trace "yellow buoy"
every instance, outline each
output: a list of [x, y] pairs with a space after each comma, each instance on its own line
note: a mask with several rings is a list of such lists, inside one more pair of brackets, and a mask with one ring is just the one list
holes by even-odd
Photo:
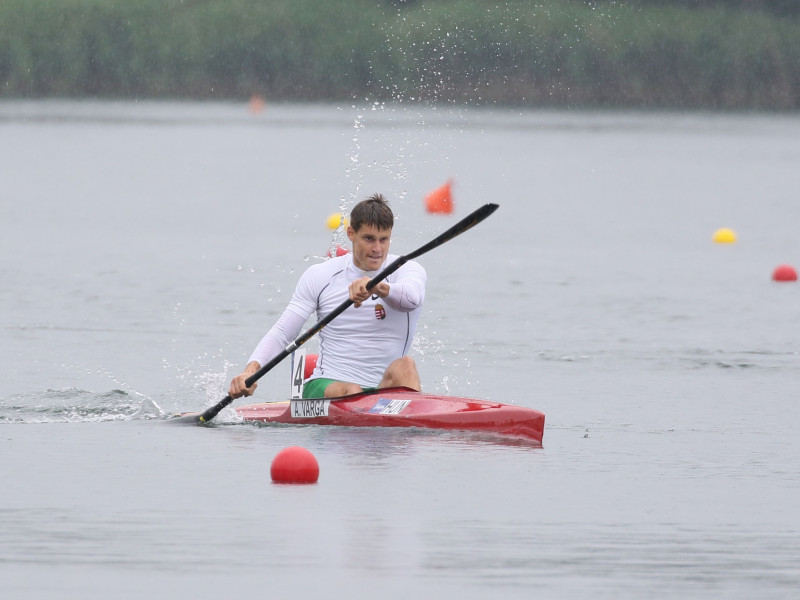
[[[327, 225], [329, 229], [334, 230], [338, 229], [342, 223], [342, 218], [343, 218], [341, 213], [333, 213], [328, 217], [327, 221]], [[344, 222], [345, 228], [349, 224], [349, 220], [345, 217]]]
[[726, 228], [721, 228], [714, 232], [712, 239], [715, 243], [726, 244], [731, 244], [737, 242], [737, 237], [734, 231], [730, 229]]

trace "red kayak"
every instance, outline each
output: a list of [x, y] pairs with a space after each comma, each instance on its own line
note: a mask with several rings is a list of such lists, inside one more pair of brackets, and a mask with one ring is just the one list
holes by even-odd
[[546, 415], [534, 409], [476, 399], [426, 394], [402, 387], [395, 387], [330, 399], [293, 399], [289, 401], [249, 405], [235, 408], [236, 412], [246, 421], [270, 423], [330, 425], [356, 427], [417, 427], [433, 429], [460, 430], [496, 434], [532, 441], [541, 445]]

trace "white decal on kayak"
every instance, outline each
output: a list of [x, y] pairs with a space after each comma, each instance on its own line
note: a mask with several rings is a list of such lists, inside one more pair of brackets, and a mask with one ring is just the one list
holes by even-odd
[[317, 417], [328, 416], [330, 400], [322, 399], [292, 399], [290, 403], [291, 407], [291, 415], [295, 418], [313, 418]]
[[391, 400], [387, 398], [382, 398], [367, 412], [374, 414], [398, 414], [407, 406], [411, 403], [411, 401], [398, 399]]

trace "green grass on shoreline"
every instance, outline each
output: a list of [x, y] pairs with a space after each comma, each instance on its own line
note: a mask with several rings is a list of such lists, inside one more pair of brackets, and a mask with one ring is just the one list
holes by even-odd
[[70, 97], [240, 99], [256, 93], [272, 101], [366, 100], [484, 105], [790, 110], [800, 109], [800, 21], [797, 16], [736, 9], [715, 3], [706, 9], [664, 3], [560, 0], [486, 2], [482, 0], [432, 0], [403, 3], [375, 0], [135, 0], [4, 0], [0, 5], [0, 98]]

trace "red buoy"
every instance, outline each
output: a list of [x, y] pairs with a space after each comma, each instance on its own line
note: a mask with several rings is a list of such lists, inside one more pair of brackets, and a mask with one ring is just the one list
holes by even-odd
[[319, 467], [315, 456], [308, 450], [302, 447], [292, 446], [281, 450], [272, 461], [270, 470], [272, 481], [276, 483], [298, 483], [303, 484], [316, 483], [319, 476]]
[[345, 246], [337, 245], [335, 249], [329, 249], [328, 255], [331, 257], [337, 257], [342, 256], [349, 253], [349, 251]]
[[798, 277], [795, 269], [790, 265], [786, 264], [782, 264], [775, 268], [773, 272], [772, 277], [773, 281], [780, 282], [796, 281]]

